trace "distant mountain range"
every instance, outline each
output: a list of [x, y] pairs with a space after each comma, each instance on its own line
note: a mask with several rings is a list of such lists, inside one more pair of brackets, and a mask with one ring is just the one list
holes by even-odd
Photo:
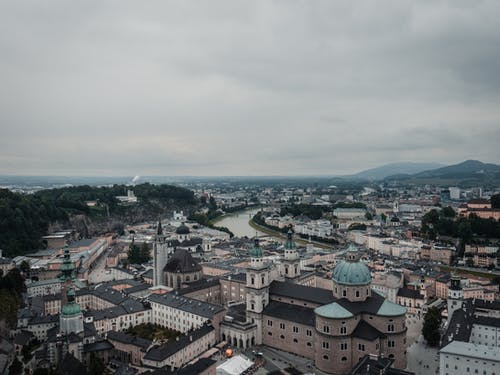
[[397, 163], [393, 163], [382, 165], [382, 166], [365, 170], [353, 175], [347, 176], [346, 177], [359, 179], [380, 180], [390, 176], [399, 175], [409, 175], [419, 173], [425, 171], [432, 170], [438, 168], [443, 167], [443, 164], [435, 163], [402, 162]]
[[500, 165], [485, 163], [475, 160], [468, 160], [457, 164], [445, 166], [435, 163], [393, 163], [384, 165], [380, 167], [369, 169], [350, 176], [345, 176], [346, 178], [359, 179], [395, 181], [403, 181], [416, 184], [427, 183], [446, 186], [451, 184], [464, 185], [469, 185], [480, 184], [500, 186]]
[[460, 186], [469, 186], [480, 185], [497, 187], [500, 186], [500, 165], [485, 163], [475, 160], [468, 160], [457, 164], [424, 171], [418, 173], [402, 175], [394, 175], [386, 177], [385, 180], [395, 180], [404, 181], [415, 184], [420, 184], [427, 183], [445, 186], [459, 185]]
[[416, 173], [414, 177], [421, 178], [475, 178], [483, 176], [494, 176], [500, 173], [500, 166], [495, 164], [485, 163], [475, 160], [468, 160], [461, 163], [440, 168], [419, 172], [421, 173]]

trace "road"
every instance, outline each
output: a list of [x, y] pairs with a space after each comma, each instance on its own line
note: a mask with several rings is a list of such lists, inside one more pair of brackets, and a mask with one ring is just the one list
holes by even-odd
[[101, 256], [90, 273], [88, 279], [89, 284], [95, 284], [108, 281], [112, 281], [113, 277], [111, 273], [106, 273], [106, 268], [105, 270], [107, 256], [110, 250], [106, 250]]

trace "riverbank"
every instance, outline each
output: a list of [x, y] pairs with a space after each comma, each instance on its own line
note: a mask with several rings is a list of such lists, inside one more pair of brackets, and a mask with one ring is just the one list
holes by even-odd
[[231, 217], [240, 215], [246, 212], [253, 212], [259, 209], [258, 206], [248, 206], [244, 208], [243, 209], [231, 212], [226, 212], [225, 214], [218, 216], [211, 221], [212, 224], [215, 224], [226, 219]]
[[[258, 231], [266, 234], [280, 240], [286, 240], [286, 235], [278, 231], [272, 230], [268, 228], [261, 226], [251, 219], [247, 222], [251, 227]], [[312, 244], [320, 248], [329, 250], [333, 250], [333, 245], [319, 242], [317, 241], [311, 241]], [[295, 242], [302, 245], [308, 245], [309, 241], [298, 238], [294, 238]]]
[[458, 274], [465, 275], [469, 275], [483, 277], [490, 279], [493, 279], [500, 278], [500, 273], [497, 271], [479, 269], [475, 269], [456, 267], [442, 265], [440, 266], [439, 267], [440, 271], [453, 272], [457, 272]]

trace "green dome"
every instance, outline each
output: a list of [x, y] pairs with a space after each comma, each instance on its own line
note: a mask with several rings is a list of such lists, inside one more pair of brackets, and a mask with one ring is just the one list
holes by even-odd
[[67, 304], [62, 307], [62, 315], [65, 316], [71, 316], [76, 315], [81, 313], [80, 305], [74, 302], [73, 302]]
[[261, 247], [259, 246], [259, 242], [257, 238], [255, 241], [254, 247], [250, 250], [250, 254], [249, 252], [251, 258], [262, 258], [263, 256], [263, 251]]
[[340, 284], [349, 285], [368, 285], [371, 281], [371, 274], [368, 268], [365, 264], [359, 262], [341, 261], [335, 268], [333, 272], [333, 279], [336, 283]]

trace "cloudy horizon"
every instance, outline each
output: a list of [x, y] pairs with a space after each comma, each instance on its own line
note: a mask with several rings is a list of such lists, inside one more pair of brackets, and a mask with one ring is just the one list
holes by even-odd
[[0, 175], [135, 176], [188, 176], [341, 175], [400, 161], [452, 164], [470, 159], [500, 164], [500, 22], [500, 1], [361, 1], [357, 2], [251, 1], [176, 2], [88, 1], [49, 1], [0, 1]]

